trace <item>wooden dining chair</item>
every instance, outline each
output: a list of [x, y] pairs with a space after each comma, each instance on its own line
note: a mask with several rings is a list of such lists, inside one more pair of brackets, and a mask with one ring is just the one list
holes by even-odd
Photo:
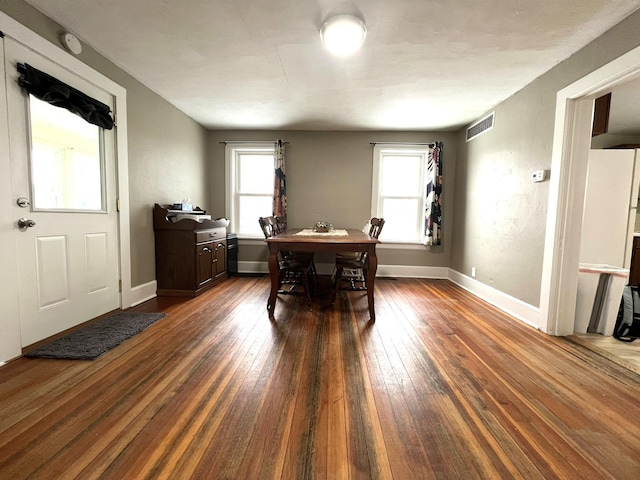
[[[311, 307], [311, 296], [315, 282], [315, 267], [313, 261], [313, 253], [301, 252], [292, 252], [280, 251], [280, 256], [278, 259], [278, 293], [283, 294], [293, 294], [300, 293], [295, 289], [299, 285], [303, 285], [305, 294], [309, 307]], [[259, 217], [259, 223], [266, 239], [283, 232], [284, 223], [275, 216]], [[283, 284], [287, 284], [291, 287], [287, 289], [281, 288]]]
[[[368, 257], [367, 252], [348, 252], [336, 254], [333, 286], [334, 290], [338, 289], [342, 280], [347, 280], [349, 283], [349, 289], [362, 291], [367, 289], [366, 281], [368, 265]], [[370, 221], [369, 235], [373, 238], [378, 239], [385, 222], [383, 218], [378, 218], [374, 217]], [[348, 277], [344, 275], [345, 270], [349, 270], [350, 274]], [[363, 285], [358, 287], [356, 283]]]
[[276, 217], [272, 216], [267, 217], [259, 217], [259, 223], [265, 237], [265, 239], [274, 236], [279, 233], [280, 233], [279, 228]]

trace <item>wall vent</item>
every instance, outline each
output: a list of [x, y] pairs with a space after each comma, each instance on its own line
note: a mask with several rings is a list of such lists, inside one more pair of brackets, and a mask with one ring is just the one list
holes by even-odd
[[489, 130], [493, 128], [494, 124], [494, 116], [495, 112], [493, 112], [488, 115], [475, 123], [467, 129], [466, 134], [466, 140], [467, 142], [475, 138]]

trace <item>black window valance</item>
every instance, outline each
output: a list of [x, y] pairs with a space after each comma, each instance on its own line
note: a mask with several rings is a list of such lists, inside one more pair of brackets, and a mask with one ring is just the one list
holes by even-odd
[[52, 105], [66, 109], [90, 123], [109, 130], [113, 129], [114, 123], [109, 106], [95, 99], [49, 75], [26, 64], [18, 63], [17, 67], [20, 77], [18, 81], [19, 85], [35, 97]]

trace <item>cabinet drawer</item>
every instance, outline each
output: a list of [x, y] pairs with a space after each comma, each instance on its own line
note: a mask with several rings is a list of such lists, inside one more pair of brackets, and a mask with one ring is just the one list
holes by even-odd
[[226, 229], [213, 229], [201, 231], [196, 231], [196, 243], [201, 243], [216, 240], [226, 239]]

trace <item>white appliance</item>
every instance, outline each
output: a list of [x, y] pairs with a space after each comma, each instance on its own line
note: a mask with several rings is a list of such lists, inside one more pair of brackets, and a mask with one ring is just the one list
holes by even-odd
[[591, 322], [592, 329], [605, 335], [612, 335], [623, 289], [627, 282], [631, 258], [640, 183], [640, 168], [637, 150], [616, 149], [591, 150], [589, 155], [580, 251], [580, 265], [574, 331], [581, 333], [587, 333]]

